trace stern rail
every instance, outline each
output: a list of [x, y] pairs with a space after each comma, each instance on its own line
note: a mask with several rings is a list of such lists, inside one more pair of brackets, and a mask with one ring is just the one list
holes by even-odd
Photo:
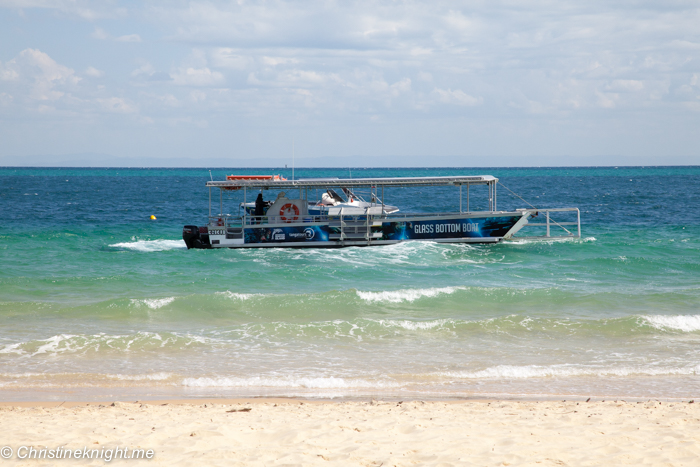
[[[532, 213], [531, 219], [537, 217], [543, 213], [545, 217], [544, 222], [529, 222], [522, 227], [521, 231], [527, 228], [545, 228], [545, 235], [514, 236], [510, 240], [527, 239], [548, 239], [577, 238], [581, 238], [581, 231], [580, 210], [577, 208], [552, 208], [550, 209], [520, 209], [517, 211], [527, 211]], [[568, 213], [562, 214], [564, 218], [571, 219], [574, 212], [576, 216], [575, 221], [569, 220], [563, 221], [557, 221], [552, 218], [551, 213]], [[565, 226], [576, 226], [575, 233], [566, 228]], [[558, 235], [552, 235], [552, 228], [554, 228]]]

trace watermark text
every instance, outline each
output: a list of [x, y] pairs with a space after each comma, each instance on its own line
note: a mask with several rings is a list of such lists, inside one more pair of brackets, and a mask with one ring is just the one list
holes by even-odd
[[5, 446], [0, 449], [0, 457], [4, 459], [9, 459], [13, 458], [22, 459], [101, 459], [106, 462], [110, 462], [114, 459], [152, 459], [155, 455], [154, 450], [149, 449], [122, 447], [109, 447], [103, 446], [99, 448], [89, 447], [78, 448], [72, 449], [61, 446], [56, 448], [29, 446], [20, 446], [15, 450], [9, 446]]

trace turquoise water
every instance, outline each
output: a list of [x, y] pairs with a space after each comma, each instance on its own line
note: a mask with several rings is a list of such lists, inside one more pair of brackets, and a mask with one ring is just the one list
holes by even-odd
[[[558, 241], [518, 240], [497, 245], [446, 245], [427, 242], [409, 242], [385, 247], [326, 250], [186, 250], [180, 236], [183, 225], [206, 222], [209, 172], [201, 169], [102, 169], [0, 168], [0, 374], [0, 392], [5, 400], [279, 395], [313, 397], [522, 397], [597, 396], [691, 398], [700, 396], [700, 209], [700, 167], [621, 168], [439, 169], [297, 169], [296, 177], [345, 177], [491, 174], [535, 207], [580, 207], [583, 226], [583, 238]], [[443, 211], [458, 207], [458, 193], [452, 189], [388, 189], [384, 199], [406, 211]], [[530, 207], [501, 186], [498, 197], [500, 210]], [[211, 171], [216, 180], [227, 174], [273, 173], [269, 170], [216, 169]], [[241, 193], [223, 201], [224, 212], [236, 213]], [[475, 190], [471, 195], [476, 207], [485, 193]]]

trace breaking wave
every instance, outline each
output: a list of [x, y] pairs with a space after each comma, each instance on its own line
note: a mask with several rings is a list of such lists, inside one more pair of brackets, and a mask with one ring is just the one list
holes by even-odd
[[206, 345], [211, 343], [207, 337], [195, 335], [185, 335], [177, 333], [160, 333], [141, 331], [136, 333], [125, 335], [110, 335], [102, 333], [93, 335], [63, 334], [55, 335], [45, 339], [32, 340], [18, 343], [6, 344], [0, 348], [0, 354], [9, 354], [22, 355], [34, 357], [44, 355], [50, 356], [64, 353], [107, 352], [115, 352], [120, 353], [134, 351], [146, 351], [164, 348], [175, 348], [183, 349], [195, 345]]
[[238, 293], [232, 292], [227, 290], [223, 292], [217, 292], [214, 294], [218, 295], [223, 296], [230, 299], [243, 301], [248, 300], [254, 297], [262, 297], [262, 294], [252, 294]]
[[687, 332], [691, 332], [700, 331], [700, 315], [677, 315], [673, 316], [655, 315], [650, 316], [645, 316], [641, 318], [652, 327], [663, 330], [673, 330]]
[[694, 375], [700, 373], [700, 365], [695, 366], [677, 367], [589, 367], [578, 365], [556, 365], [548, 366], [530, 365], [522, 366], [501, 365], [475, 371], [440, 372], [436, 375], [441, 376], [466, 379], [509, 379], [514, 378], [519, 379], [557, 377], [577, 377], [581, 376], [608, 377], [683, 375]]
[[443, 288], [415, 289], [396, 290], [392, 291], [370, 292], [356, 291], [357, 295], [362, 299], [368, 302], [387, 302], [392, 303], [409, 302], [413, 302], [423, 297], [435, 297], [441, 294], [451, 294], [459, 290], [465, 290], [465, 287], [447, 287]]
[[154, 299], [132, 299], [131, 303], [137, 306], [144, 305], [152, 309], [157, 309], [167, 305], [175, 301], [177, 297], [166, 297], [168, 298]]
[[263, 387], [282, 388], [328, 389], [373, 388], [381, 388], [400, 387], [400, 383], [387, 381], [372, 381], [361, 379], [350, 379], [335, 377], [301, 377], [297, 378], [291, 377], [251, 377], [247, 378], [227, 377], [200, 377], [198, 378], [185, 378], [182, 383], [184, 386], [206, 388], [210, 387], [227, 388]]

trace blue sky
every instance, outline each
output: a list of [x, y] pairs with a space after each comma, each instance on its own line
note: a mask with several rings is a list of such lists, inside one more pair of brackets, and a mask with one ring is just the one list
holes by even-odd
[[553, 165], [686, 165], [700, 163], [700, 1], [471, 1], [467, 2], [361, 1], [178, 1], [0, 0], [0, 164], [163, 165], [205, 165], [226, 160], [232, 165], [274, 165], [291, 158], [292, 144], [299, 164], [400, 166], [405, 165], [524, 166]]

